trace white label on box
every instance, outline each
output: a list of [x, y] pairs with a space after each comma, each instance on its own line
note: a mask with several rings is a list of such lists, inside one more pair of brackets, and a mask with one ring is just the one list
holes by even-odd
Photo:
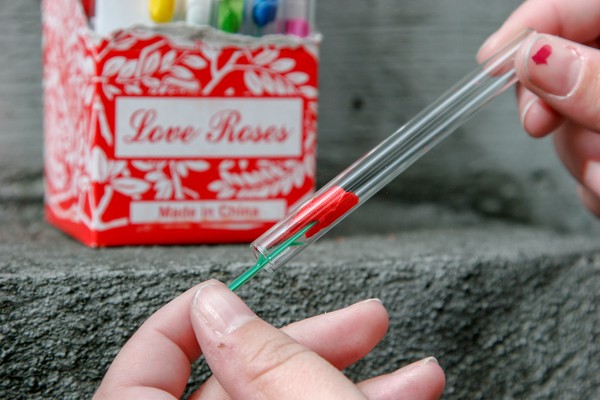
[[302, 154], [303, 100], [299, 98], [279, 98], [275, 99], [263, 98], [193, 98], [171, 97], [124, 97], [116, 98], [115, 145], [115, 157], [120, 158], [214, 158], [237, 157], [298, 157]]
[[196, 223], [207, 222], [276, 222], [285, 216], [286, 204], [285, 200], [274, 200], [272, 201], [144, 201], [132, 202], [130, 206], [130, 218], [132, 224], [153, 223], [165, 223], [192, 222]]

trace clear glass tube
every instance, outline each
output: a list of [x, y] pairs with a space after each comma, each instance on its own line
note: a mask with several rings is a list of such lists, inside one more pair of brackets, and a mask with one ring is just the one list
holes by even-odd
[[517, 81], [514, 66], [514, 57], [523, 42], [534, 31], [526, 31], [512, 41], [402, 127], [396, 132], [345, 170], [303, 204], [293, 210], [288, 216], [251, 244], [253, 252], [259, 261], [271, 268], [275, 268], [284, 263], [322, 236], [353, 211], [464, 123], [490, 101]]

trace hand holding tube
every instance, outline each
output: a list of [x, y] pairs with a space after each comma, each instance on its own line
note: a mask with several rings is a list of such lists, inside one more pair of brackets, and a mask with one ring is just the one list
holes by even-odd
[[600, 81], [600, 52], [597, 47], [600, 36], [600, 3], [590, 0], [567, 1], [553, 0], [530, 0], [525, 2], [512, 14], [498, 31], [487, 40], [480, 50], [479, 59], [483, 59], [494, 52], [516, 32], [526, 27], [530, 27], [541, 33], [530, 38], [517, 55], [515, 62], [520, 83], [518, 87], [518, 105], [523, 126], [532, 137], [538, 138], [553, 134], [557, 152], [566, 167], [580, 184], [580, 196], [585, 206], [600, 218]]

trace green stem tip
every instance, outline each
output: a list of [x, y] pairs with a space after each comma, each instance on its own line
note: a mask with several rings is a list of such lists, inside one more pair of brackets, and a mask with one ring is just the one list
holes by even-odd
[[267, 255], [262, 254], [258, 259], [256, 264], [247, 270], [233, 281], [229, 286], [230, 290], [234, 291], [243, 285], [253, 277], [271, 262], [284, 252], [290, 247], [295, 246], [303, 246], [305, 242], [298, 242], [297, 240], [305, 235], [307, 231], [311, 229], [317, 222], [312, 222], [295, 234], [283, 242]]

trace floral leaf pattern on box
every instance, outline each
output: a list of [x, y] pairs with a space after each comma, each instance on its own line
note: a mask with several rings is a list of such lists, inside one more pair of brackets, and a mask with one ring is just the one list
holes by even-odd
[[[69, 224], [71, 233], [81, 238], [85, 236], [82, 232], [107, 233], [93, 244], [128, 244], [128, 232], [140, 234], [132, 213], [134, 204], [198, 204], [202, 202], [230, 204], [283, 200], [288, 207], [314, 190], [315, 179], [318, 46], [313, 43], [282, 45], [272, 42], [242, 46], [234, 42], [191, 39], [144, 29], [121, 30], [108, 38], [96, 38], [88, 27], [78, 0], [42, 0], [43, 30], [45, 157], [45, 199], [48, 216], [56, 225]], [[300, 99], [302, 106], [301, 142], [297, 155], [270, 155], [240, 154], [236, 156], [219, 156], [211, 154], [177, 156], [117, 155], [117, 101], [137, 98], [218, 99]], [[162, 242], [161, 235], [175, 235], [187, 242], [187, 235], [197, 237], [200, 242], [223, 241], [248, 241], [274, 222], [211, 217], [205, 220], [157, 221], [144, 228], [145, 243]], [[122, 238], [114, 239], [109, 234], [117, 229]], [[213, 239], [215, 232], [222, 232], [217, 239]]]

